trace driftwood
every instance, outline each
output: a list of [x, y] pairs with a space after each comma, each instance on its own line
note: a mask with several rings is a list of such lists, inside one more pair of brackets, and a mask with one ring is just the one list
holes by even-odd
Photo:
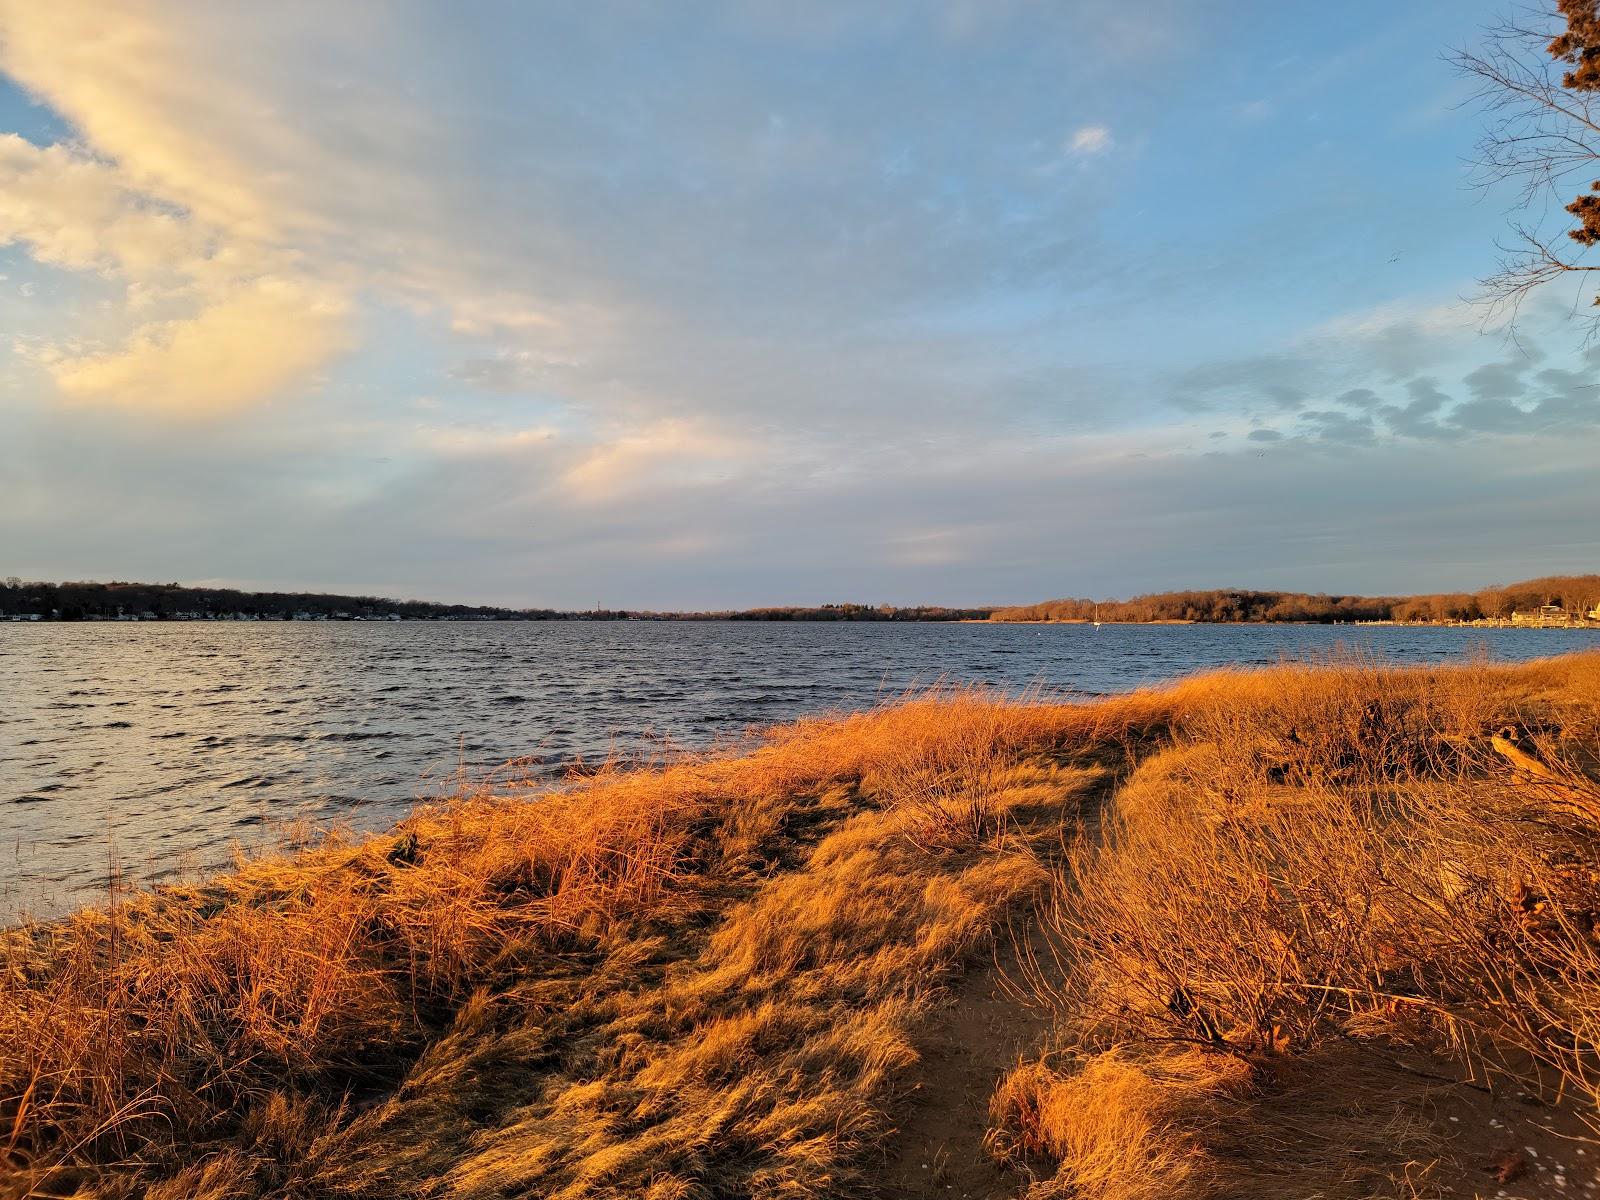
[[1511, 738], [1501, 733], [1490, 736], [1490, 747], [1511, 765], [1515, 772], [1560, 806], [1591, 822], [1600, 823], [1600, 787], [1574, 772], [1554, 768], [1524, 750]]

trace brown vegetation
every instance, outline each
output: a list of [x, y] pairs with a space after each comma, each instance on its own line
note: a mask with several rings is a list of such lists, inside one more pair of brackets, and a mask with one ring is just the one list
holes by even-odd
[[[916, 1057], [912, 1037], [919, 1015], [1016, 902], [1040, 889], [1045, 873], [1030, 844], [1069, 821], [1088, 775], [1049, 757], [1066, 739], [1089, 743], [1107, 712], [1041, 705], [1017, 706], [965, 694], [906, 703], [876, 714], [783, 727], [751, 754], [686, 761], [660, 770], [608, 771], [552, 795], [475, 795], [417, 812], [390, 836], [250, 863], [200, 889], [133, 896], [63, 922], [12, 932], [0, 952], [0, 1161], [4, 1195], [500, 1195], [534, 1186], [559, 1196], [830, 1195], [851, 1185], [884, 1132], [897, 1078]], [[1131, 721], [1155, 710], [1134, 700], [1122, 706]]]
[[1422, 1131], [1432, 1089], [1450, 1089], [1458, 1079], [1565, 1100], [1592, 1119], [1600, 1110], [1600, 793], [1593, 776], [1600, 718], [1600, 658], [1590, 655], [1514, 669], [1484, 665], [1405, 671], [1363, 661], [1201, 678], [1175, 691], [1171, 744], [1141, 761], [1117, 794], [1100, 838], [1078, 840], [1059, 875], [1051, 923], [1063, 980], [1044, 987], [1059, 1016], [1049, 1056], [1018, 1068], [996, 1092], [994, 1146], [1042, 1172], [1032, 1196], [1137, 1197], [1411, 1195], [1407, 1165], [1448, 1155]]
[[193, 888], [115, 897], [106, 908], [7, 934], [0, 946], [0, 1195], [104, 1197], [401, 1196], [716, 1197], [873, 1195], [932, 1022], [1002, 930], [1048, 916], [1025, 958], [1055, 1027], [1026, 1063], [994, 1061], [991, 1148], [1042, 1196], [1398, 1195], [1451, 1154], [1429, 1122], [1440, 1089], [1459, 1076], [1529, 1088], [1593, 1113], [1600, 1095], [1599, 860], [1594, 757], [1600, 732], [1600, 656], [1525, 665], [1400, 670], [1362, 661], [1202, 677], [1165, 690], [1080, 706], [949, 694], [771, 731], [757, 746], [646, 769], [610, 769], [551, 793], [506, 787], [422, 809], [383, 838], [307, 845]]
[[380, 620], [393, 617], [411, 620], [489, 621], [540, 621], [709, 620], [833, 622], [934, 622], [987, 619], [990, 609], [922, 605], [901, 607], [852, 603], [685, 612], [607, 609], [568, 611], [545, 608], [510, 608], [323, 593], [251, 592], [228, 588], [114, 581], [42, 582], [10, 577], [0, 582], [0, 618], [15, 616], [63, 621], [114, 620], [125, 615], [143, 620], [244, 619]]
[[1382, 620], [1409, 622], [1440, 622], [1507, 617], [1515, 610], [1534, 610], [1545, 604], [1554, 604], [1577, 616], [1600, 606], [1600, 574], [1545, 577], [1463, 593], [1428, 594], [1400, 597], [1312, 594], [1233, 589], [1193, 590], [1140, 595], [1128, 600], [1060, 599], [1033, 605], [995, 609], [991, 621], [1066, 621], [1161, 622], [1165, 621], [1273, 623], [1278, 622], [1325, 623]]

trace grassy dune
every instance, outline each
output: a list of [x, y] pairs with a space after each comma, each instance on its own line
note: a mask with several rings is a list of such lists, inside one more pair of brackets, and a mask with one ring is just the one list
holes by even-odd
[[[914, 699], [872, 713], [780, 727], [739, 752], [603, 773], [549, 793], [502, 787], [419, 810], [385, 837], [304, 845], [191, 888], [138, 895], [0, 940], [0, 1196], [150, 1197], [777, 1197], [961, 1195], [1155, 1197], [1490, 1194], [1561, 1160], [1525, 1154], [1524, 1115], [1566, 1146], [1600, 1105], [1600, 785], [1600, 654], [1523, 665], [1400, 670], [1362, 661], [1217, 675], [1090, 705], [1009, 702], [972, 692]], [[1571, 1142], [1572, 1195], [1584, 1193], [1582, 1142]]]

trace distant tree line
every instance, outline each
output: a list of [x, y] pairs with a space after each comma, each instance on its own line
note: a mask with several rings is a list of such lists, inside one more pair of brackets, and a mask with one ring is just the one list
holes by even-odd
[[1055, 600], [1034, 605], [998, 609], [991, 618], [996, 621], [1091, 620], [1126, 622], [1183, 621], [1202, 622], [1269, 622], [1340, 621], [1387, 619], [1395, 599], [1323, 595], [1247, 590], [1190, 590], [1140, 595], [1128, 600], [1095, 601], [1083, 598]]
[[835, 621], [852, 622], [985, 620], [993, 613], [989, 608], [968, 609], [937, 606], [894, 607], [886, 605], [872, 606], [857, 604], [830, 604], [817, 607], [769, 607], [723, 614], [727, 619], [750, 621]]
[[990, 618], [995, 621], [1079, 621], [1146, 622], [1177, 621], [1237, 623], [1311, 622], [1320, 623], [1379, 620], [1412, 621], [1452, 621], [1507, 617], [1514, 611], [1529, 611], [1550, 603], [1573, 613], [1586, 613], [1600, 605], [1600, 574], [1546, 577], [1467, 593], [1450, 593], [1395, 597], [1377, 597], [1227, 589], [1165, 592], [1137, 596], [1130, 600], [1059, 599], [1034, 605], [998, 608]]
[[1600, 607], [1600, 574], [1546, 577], [1472, 592], [1383, 597], [1230, 589], [1176, 591], [1141, 595], [1129, 600], [1058, 599], [1028, 606], [966, 608], [845, 604], [695, 611], [515, 609], [309, 592], [253, 592], [234, 589], [123, 582], [26, 582], [14, 577], [0, 583], [0, 619], [21, 615], [60, 620], [177, 619], [309, 619], [534, 620], [707, 620], [832, 622], [1057, 621], [1273, 623], [1277, 622], [1450, 621], [1498, 618], [1552, 604], [1576, 615]]
[[522, 612], [485, 606], [451, 605], [373, 597], [300, 592], [252, 592], [233, 589], [129, 582], [26, 582], [12, 576], [0, 588], [0, 615], [37, 614], [64, 620], [107, 619], [130, 616], [168, 619], [241, 615], [290, 619], [299, 614], [310, 617], [379, 619], [394, 615], [412, 619], [467, 618], [479, 619], [534, 618], [545, 614], [536, 609]]
[[58, 620], [111, 620], [130, 617], [159, 620], [252, 618], [263, 619], [347, 619], [502, 620], [601, 620], [898, 621], [944, 621], [989, 618], [991, 609], [957, 609], [935, 606], [897, 607], [886, 605], [832, 604], [815, 607], [772, 607], [743, 611], [660, 612], [629, 610], [567, 611], [541, 608], [515, 609], [308, 592], [253, 592], [234, 589], [126, 582], [26, 582], [14, 576], [0, 584], [0, 618], [31, 615]]

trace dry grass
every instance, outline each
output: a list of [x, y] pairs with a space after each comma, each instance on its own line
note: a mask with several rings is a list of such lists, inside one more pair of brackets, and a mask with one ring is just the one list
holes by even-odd
[[[1145, 757], [1118, 792], [1099, 838], [1076, 841], [1058, 878], [1053, 922], [1064, 983], [1047, 986], [1059, 1014], [1056, 1042], [1090, 1058], [1065, 1075], [1024, 1064], [997, 1095], [997, 1146], [1010, 1153], [1044, 1153], [1055, 1165], [1039, 1195], [1067, 1186], [1106, 1200], [1142, 1195], [1140, 1178], [1168, 1178], [1163, 1196], [1278, 1195], [1277, 1155], [1229, 1156], [1220, 1148], [1274, 1104], [1270, 1087], [1243, 1112], [1227, 1087], [1195, 1099], [1194, 1056], [1279, 1073], [1295, 1064], [1326, 1063], [1343, 1047], [1420, 1047], [1491, 1083], [1507, 1079], [1600, 1113], [1600, 835], [1593, 770], [1600, 719], [1600, 655], [1515, 667], [1471, 666], [1405, 671], [1362, 660], [1200, 678], [1175, 690], [1172, 744]], [[1370, 1195], [1371, 1181], [1347, 1178], [1348, 1152], [1301, 1164], [1294, 1194]], [[1398, 1100], [1364, 1104], [1348, 1117], [1317, 1123], [1313, 1141], [1354, 1145], [1361, 1122], [1406, 1111]], [[1132, 1080], [1117, 1112], [1069, 1115], [1085, 1091], [1121, 1096], [1099, 1082], [1104, 1074]], [[1324, 1088], [1360, 1092], [1349, 1067], [1339, 1068]]]
[[1191, 1197], [1266, 1200], [1414, 1195], [1413, 1182], [1428, 1175], [1427, 1160], [1441, 1148], [1425, 1127], [1432, 1085], [1379, 1069], [1345, 1047], [1333, 1046], [1311, 1056], [1267, 1062], [1191, 1048], [1122, 1047], [1084, 1055], [1060, 1070], [1040, 1062], [1021, 1065], [1002, 1080], [991, 1105], [993, 1152], [1035, 1168], [1042, 1175], [1027, 1192], [1029, 1200], [1179, 1200]]
[[1401, 671], [1361, 660], [1214, 675], [1100, 704], [1063, 705], [954, 692], [781, 728], [742, 748], [643, 769], [613, 765], [549, 793], [502, 785], [419, 810], [385, 837], [301, 845], [192, 888], [118, 897], [108, 907], [0, 936], [0, 1196], [244, 1200], [254, 1197], [810, 1197], [869, 1194], [932, 1011], [1007, 922], [1046, 912], [1057, 963], [1036, 973], [1057, 1018], [1049, 1053], [1004, 1077], [994, 1099], [991, 1147], [1034, 1176], [1033, 1194], [1140, 1200], [1151, 1197], [1408, 1194], [1407, 1163], [1432, 1153], [1416, 1116], [1430, 1086], [1373, 1069], [1371, 1051], [1411, 1047], [1449, 1056], [1479, 1076], [1600, 1101], [1599, 827], [1600, 655], [1521, 666]]
[[1249, 1074], [1241, 1064], [1193, 1052], [1152, 1063], [1139, 1063], [1113, 1051], [1088, 1060], [1075, 1071], [1061, 1072], [1039, 1062], [1022, 1065], [1003, 1080], [990, 1105], [996, 1126], [990, 1145], [1002, 1155], [1058, 1161], [1065, 1166], [1048, 1191], [1071, 1189], [1110, 1200], [1166, 1200], [1210, 1169], [1209, 1156], [1194, 1131], [1222, 1092]]
[[[909, 1039], [918, 1016], [947, 975], [1045, 875], [1010, 815], [1020, 797], [1063, 815], [1083, 781], [1070, 771], [1047, 787], [1007, 787], [1008, 774], [1113, 720], [1109, 713], [960, 693], [910, 700], [875, 713], [779, 728], [748, 753], [693, 759], [655, 770], [609, 770], [549, 795], [478, 793], [416, 812], [390, 835], [353, 844], [333, 842], [250, 863], [199, 888], [131, 896], [60, 922], [10, 932], [0, 949], [0, 1195], [252, 1196], [268, 1192], [497, 1195], [538, 1182], [553, 1195], [832, 1194], [883, 1132], [895, 1077], [915, 1056]], [[1128, 705], [1126, 722], [1149, 720], [1149, 706]]]

